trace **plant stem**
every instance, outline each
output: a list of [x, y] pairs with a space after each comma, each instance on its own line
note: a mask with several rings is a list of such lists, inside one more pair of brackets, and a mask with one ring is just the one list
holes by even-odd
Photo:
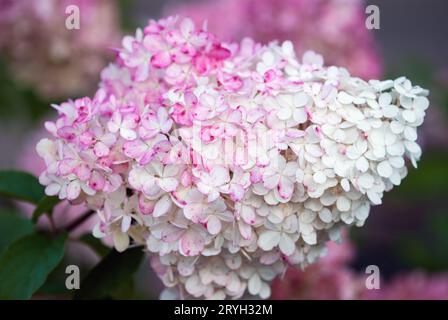
[[69, 233], [78, 227], [83, 223], [91, 216], [96, 212], [93, 210], [89, 210], [67, 225], [64, 229], [65, 231]]

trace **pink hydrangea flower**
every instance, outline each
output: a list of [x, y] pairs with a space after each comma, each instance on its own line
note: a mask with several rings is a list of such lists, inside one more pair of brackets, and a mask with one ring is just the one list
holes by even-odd
[[98, 212], [98, 222], [94, 228], [94, 235], [100, 237], [111, 236], [117, 251], [124, 251], [131, 245], [144, 245], [152, 255], [153, 266], [167, 288], [164, 297], [179, 296], [186, 298], [237, 298], [250, 295], [266, 299], [271, 295], [270, 282], [290, 266], [308, 266], [324, 253], [326, 241], [340, 239], [340, 230], [353, 225], [362, 226], [368, 217], [370, 206], [380, 203], [384, 193], [400, 183], [407, 173], [405, 158], [415, 165], [422, 154], [414, 133], [422, 123], [429, 104], [428, 91], [412, 84], [404, 77], [393, 80], [367, 82], [351, 76], [346, 69], [334, 66], [326, 68], [322, 56], [312, 52], [297, 57], [291, 42], [262, 45], [248, 39], [238, 43], [223, 43], [204, 27], [196, 27], [189, 18], [170, 17], [157, 21], [150, 21], [146, 29], [137, 31], [135, 37], [125, 37], [115, 63], [103, 70], [100, 87], [93, 98], [83, 98], [53, 106], [60, 115], [56, 121], [45, 123], [52, 138], [42, 139], [35, 148], [47, 166], [38, 179], [46, 188], [46, 193], [75, 203], [82, 202]]
[[[30, 135], [29, 142], [25, 144], [23, 151], [19, 155], [17, 161], [20, 168], [33, 174], [38, 175], [46, 168], [45, 164], [35, 152], [35, 144], [46, 135], [46, 131], [42, 130], [40, 131], [34, 132]], [[78, 218], [88, 210], [87, 206], [83, 204], [71, 204], [66, 201], [64, 201], [55, 206], [53, 213], [53, 221], [56, 227], [62, 228]], [[90, 232], [95, 224], [95, 219], [93, 216], [73, 231], [72, 236], [79, 236]], [[22, 202], [17, 203], [27, 216], [31, 217], [35, 206]], [[39, 219], [39, 227], [46, 229], [51, 229], [52, 227], [50, 221], [44, 216]]]
[[400, 274], [395, 277], [379, 290], [366, 290], [362, 296], [362, 299], [375, 300], [375, 299], [388, 300], [448, 300], [448, 276], [445, 274], [432, 274], [432, 275], [417, 271], [413, 271], [414, 272]]
[[[167, 14], [179, 14], [189, 16], [198, 24], [206, 20], [208, 29], [226, 41], [238, 41], [247, 36], [264, 43], [274, 40], [282, 41], [288, 40], [293, 41], [296, 51], [300, 54], [310, 50], [315, 50], [322, 54], [330, 65], [345, 66], [352, 74], [365, 78], [375, 78], [381, 76], [382, 70], [381, 60], [374, 42], [373, 36], [365, 27], [364, 3], [360, 0], [341, 1], [337, 0], [281, 0], [212, 0], [208, 1], [193, 1], [187, 4], [182, 3], [169, 5], [166, 9]], [[269, 71], [264, 77], [267, 81], [272, 82], [275, 73]]]
[[[0, 52], [10, 66], [13, 75], [33, 88], [45, 99], [51, 99], [86, 94], [90, 94], [98, 82], [100, 71], [113, 56], [110, 49], [119, 43], [120, 32], [118, 12], [114, 1], [102, 0], [1, 0], [0, 5]], [[78, 6], [80, 13], [81, 21], [79, 30], [69, 30], [64, 26], [68, 15], [65, 8], [72, 5]]]

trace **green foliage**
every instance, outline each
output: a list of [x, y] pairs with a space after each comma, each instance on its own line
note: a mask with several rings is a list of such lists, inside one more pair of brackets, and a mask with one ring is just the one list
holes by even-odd
[[38, 179], [31, 174], [26, 172], [9, 170], [11, 171], [0, 171], [0, 195], [20, 200], [23, 200], [35, 204], [39, 202], [44, 195], [44, 188], [39, 184]]
[[60, 202], [59, 198], [55, 196], [43, 196], [37, 204], [32, 216], [32, 220], [35, 224], [36, 223], [41, 215], [46, 213], [51, 215], [54, 207]]
[[21, 238], [12, 243], [6, 250], [0, 259], [0, 299], [29, 299], [45, 282], [51, 271], [56, 267], [63, 257], [66, 238], [65, 234], [52, 238], [42, 234], [34, 233]]
[[448, 257], [446, 253], [446, 249], [448, 246], [448, 212], [443, 210], [433, 215], [425, 227], [425, 232], [417, 236], [413, 234], [403, 238], [397, 246], [397, 252], [403, 261], [408, 265], [413, 267], [422, 268], [428, 271], [435, 272], [446, 271], [448, 268]]
[[24, 236], [33, 232], [34, 227], [31, 221], [17, 214], [8, 212], [0, 212], [0, 257], [2, 254], [11, 243]]
[[30, 118], [36, 121], [42, 118], [47, 112], [51, 110], [49, 102], [44, 101], [35, 94], [33, 90], [14, 80], [14, 79], [10, 71], [7, 67], [5, 62], [0, 59], [0, 114], [2, 119], [14, 117], [23, 117]]
[[132, 17], [132, 13], [131, 13], [133, 5], [135, 1], [131, 0], [118, 0], [118, 5], [120, 9], [119, 11], [120, 15], [121, 26], [124, 31], [129, 32], [134, 32], [135, 29], [139, 27], [139, 24]]
[[141, 247], [136, 247], [120, 253], [114, 250], [109, 253], [101, 262], [99, 262], [81, 283], [81, 289], [75, 294], [75, 299], [98, 299], [113, 298], [113, 292], [122, 292], [123, 286], [128, 286], [133, 275], [138, 269], [144, 254]]
[[407, 201], [419, 200], [430, 197], [433, 198], [445, 195], [448, 189], [448, 153], [432, 153], [424, 154], [418, 165], [418, 169], [409, 168], [408, 176], [403, 180], [401, 185], [393, 189], [393, 191], [386, 197], [397, 197], [401, 198], [406, 197]]

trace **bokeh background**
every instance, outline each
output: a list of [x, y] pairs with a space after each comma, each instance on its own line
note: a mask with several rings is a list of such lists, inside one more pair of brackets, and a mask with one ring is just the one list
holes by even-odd
[[[23, 169], [38, 174], [42, 166], [34, 153], [34, 145], [42, 134], [43, 122], [55, 116], [50, 104], [93, 93], [99, 80], [100, 71], [111, 60], [123, 34], [134, 32], [135, 28], [144, 26], [148, 19], [155, 19], [168, 14], [189, 14], [197, 21], [209, 19], [209, 29], [230, 41], [237, 41], [246, 35], [265, 41], [292, 39], [300, 51], [312, 49], [322, 52], [327, 61], [347, 67], [352, 73], [364, 78], [395, 78], [404, 74], [415, 83], [431, 90], [430, 105], [424, 125], [419, 132], [419, 141], [424, 151], [418, 170], [411, 170], [401, 186], [386, 194], [382, 206], [373, 208], [365, 226], [351, 231], [346, 242], [316, 266], [304, 272], [289, 272], [274, 284], [273, 297], [281, 299], [311, 299], [318, 298], [341, 299], [425, 299], [448, 299], [448, 20], [448, 2], [443, 0], [207, 0], [0, 0], [0, 169]], [[145, 260], [133, 281], [113, 294], [113, 298], [157, 298], [160, 284], [149, 271], [149, 264]], [[84, 271], [90, 268], [99, 260], [94, 253], [73, 239], [66, 258], [82, 266]], [[57, 269], [52, 276], [54, 280], [39, 292], [38, 297], [69, 297], [61, 290], [63, 273]], [[65, 29], [65, 7], [75, 3], [81, 8], [81, 30], [71, 31]], [[364, 287], [366, 265], [378, 265], [381, 272], [381, 290], [366, 291]], [[366, 6], [376, 4], [380, 9], [380, 29], [368, 31], [364, 26]], [[30, 212], [25, 205], [0, 198], [0, 211]], [[68, 209], [62, 204], [55, 219], [57, 223], [69, 220], [79, 214], [80, 209]], [[80, 234], [90, 229], [88, 221]], [[41, 228], [49, 228], [43, 220]]]

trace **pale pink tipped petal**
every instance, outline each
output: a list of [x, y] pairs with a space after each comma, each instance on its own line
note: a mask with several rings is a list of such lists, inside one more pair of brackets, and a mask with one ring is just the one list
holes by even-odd
[[210, 217], [207, 222], [207, 229], [211, 235], [216, 235], [220, 232], [221, 228], [221, 221], [215, 216], [210, 216]]
[[279, 183], [278, 186], [278, 192], [281, 198], [287, 200], [285, 199], [290, 199], [293, 193], [294, 189], [294, 184], [291, 180], [286, 178], [282, 178]]
[[204, 211], [205, 209], [202, 203], [190, 203], [192, 204], [187, 204], [184, 208], [184, 213], [185, 217], [195, 223], [197, 223], [204, 218]]
[[147, 151], [148, 147], [145, 143], [140, 140], [135, 140], [133, 141], [129, 141], [125, 143], [123, 147], [123, 151], [125, 155], [131, 158], [138, 158], [140, 157]]
[[157, 53], [151, 57], [151, 65], [157, 68], [164, 68], [168, 67], [171, 63], [172, 61], [170, 53], [167, 51], [162, 51]]
[[110, 151], [109, 147], [104, 143], [100, 141], [96, 143], [94, 147], [94, 152], [97, 157], [103, 157], [108, 155]]
[[175, 178], [164, 178], [159, 181], [158, 184], [160, 187], [162, 189], [167, 192], [170, 192], [175, 191], [179, 184], [178, 180]]
[[179, 249], [181, 254], [185, 256], [195, 256], [201, 253], [201, 252], [204, 248], [205, 242], [204, 238], [197, 232], [193, 230], [188, 230], [181, 238], [179, 244]]
[[91, 176], [89, 182], [89, 186], [94, 190], [98, 191], [103, 189], [106, 183], [106, 180], [103, 175], [99, 173], [96, 171], [94, 171]]
[[166, 195], [159, 199], [155, 205], [153, 213], [152, 213], [154, 217], [158, 217], [162, 216], [166, 214], [171, 210], [173, 203], [170, 197], [171, 196]]

